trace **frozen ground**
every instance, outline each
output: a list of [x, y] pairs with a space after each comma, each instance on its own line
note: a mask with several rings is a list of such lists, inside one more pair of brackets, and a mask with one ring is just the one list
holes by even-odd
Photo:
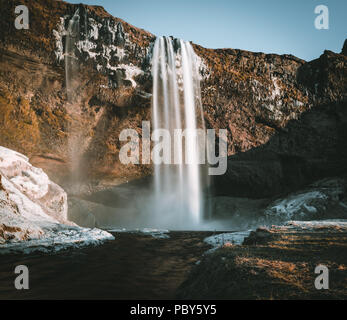
[[141, 233], [143, 234], [152, 236], [153, 238], [160, 239], [168, 239], [170, 238], [169, 234], [169, 230], [161, 229], [146, 228], [140, 229], [135, 229], [133, 230], [129, 229], [124, 228], [120, 229], [113, 229], [108, 231], [116, 233], [118, 232], [125, 233]]
[[[347, 230], [347, 219], [332, 219], [328, 220], [306, 221], [289, 221], [281, 225], [271, 227], [280, 230], [291, 230], [291, 229], [299, 231], [312, 230], [329, 230], [329, 228], [334, 229], [343, 230]], [[204, 239], [204, 242], [212, 246], [212, 248], [206, 252], [208, 253], [214, 252], [217, 249], [229, 245], [242, 245], [245, 238], [249, 236], [252, 230], [247, 230], [249, 231], [245, 231], [230, 233], [223, 233], [211, 236]]]
[[208, 251], [208, 253], [215, 251], [215, 250], [228, 244], [235, 245], [241, 245], [245, 237], [246, 237], [250, 234], [251, 230], [247, 231], [245, 231], [229, 233], [223, 233], [205, 238], [204, 242], [205, 242], [213, 247], [213, 248]]
[[94, 245], [92, 246], [98, 245], [107, 240], [114, 240], [114, 237], [109, 233], [96, 228], [92, 229], [68, 226], [59, 224], [53, 225], [45, 230], [43, 237], [30, 239], [23, 241], [16, 241], [0, 244], [0, 254], [15, 253], [23, 253], [27, 254], [35, 251], [44, 252], [56, 252], [70, 248], [79, 248]]
[[344, 230], [345, 228], [347, 231], [347, 219], [332, 219], [330, 220], [310, 221], [290, 221], [285, 224], [286, 227], [300, 229], [310, 230], [326, 228], [332, 228]]

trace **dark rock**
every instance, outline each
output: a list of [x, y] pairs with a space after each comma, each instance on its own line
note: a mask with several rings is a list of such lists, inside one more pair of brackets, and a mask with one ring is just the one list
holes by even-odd
[[346, 39], [343, 46], [341, 54], [346, 55], [347, 55], [347, 39]]

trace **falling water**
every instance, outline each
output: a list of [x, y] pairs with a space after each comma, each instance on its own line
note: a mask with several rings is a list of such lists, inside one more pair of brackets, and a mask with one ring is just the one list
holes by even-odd
[[[171, 164], [154, 164], [154, 176], [155, 198], [157, 219], [177, 228], [188, 227], [197, 227], [201, 222], [203, 212], [201, 167], [199, 161], [200, 144], [196, 134], [198, 128], [204, 129], [204, 124], [201, 100], [199, 72], [196, 55], [190, 43], [169, 37], [162, 37], [157, 39], [154, 46], [152, 63], [153, 85], [153, 99], [152, 112], [154, 133], [161, 129], [166, 129], [170, 134], [172, 143]], [[185, 130], [187, 134], [186, 138], [174, 140], [175, 129]]]
[[73, 100], [76, 87], [76, 77], [78, 65], [78, 59], [75, 53], [76, 47], [76, 43], [79, 37], [79, 25], [80, 19], [79, 14], [79, 10], [77, 9], [73, 17], [70, 19], [67, 32], [66, 31], [65, 46], [65, 63], [66, 85], [68, 101], [71, 102]]
[[78, 99], [79, 95], [78, 93], [79, 77], [79, 64], [76, 45], [79, 40], [80, 34], [80, 22], [79, 9], [77, 9], [73, 16], [69, 21], [68, 28], [65, 34], [65, 50], [64, 54], [65, 62], [65, 75], [67, 99], [66, 109], [69, 115], [70, 120], [68, 126], [69, 136], [68, 145], [68, 149], [70, 161], [70, 168], [71, 172], [70, 175], [69, 192], [78, 193], [80, 189], [81, 172], [80, 171], [82, 146], [83, 144], [83, 138], [81, 137], [80, 118], [81, 112]]

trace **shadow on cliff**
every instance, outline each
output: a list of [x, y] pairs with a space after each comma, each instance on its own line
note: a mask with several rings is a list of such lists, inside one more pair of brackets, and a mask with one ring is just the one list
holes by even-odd
[[277, 196], [293, 191], [315, 181], [326, 177], [346, 174], [347, 170], [347, 105], [345, 101], [339, 103], [323, 104], [312, 108], [302, 114], [298, 120], [291, 120], [284, 128], [279, 130], [267, 143], [243, 153], [236, 154], [228, 158], [228, 169], [224, 175], [214, 177], [214, 194], [227, 196], [257, 198], [265, 198]]
[[298, 119], [289, 121], [284, 128], [276, 128], [276, 132], [267, 143], [246, 152], [235, 154], [228, 159], [228, 169], [225, 175], [214, 177], [214, 194], [220, 195], [255, 198], [268, 198], [294, 191], [314, 181], [327, 177], [343, 175], [347, 173], [347, 99], [346, 56], [343, 49], [340, 55], [330, 51], [326, 51], [317, 59], [302, 65], [297, 71], [297, 82], [306, 92], [311, 102], [311, 107], [302, 113]]

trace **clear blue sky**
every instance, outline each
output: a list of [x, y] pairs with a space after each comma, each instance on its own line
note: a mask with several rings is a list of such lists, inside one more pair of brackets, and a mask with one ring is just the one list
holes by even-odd
[[[137, 27], [142, 28], [158, 36], [163, 35], [170, 35], [194, 42], [208, 48], [235, 48], [259, 52], [284, 54], [289, 53], [306, 60], [311, 60], [320, 56], [326, 48], [340, 53], [345, 38], [347, 38], [347, 0], [192, 0], [70, 0], [69, 3], [83, 3], [102, 6], [114, 16], [121, 18]], [[329, 7], [329, 30], [317, 30], [314, 26], [315, 15], [314, 10], [320, 3]]]

